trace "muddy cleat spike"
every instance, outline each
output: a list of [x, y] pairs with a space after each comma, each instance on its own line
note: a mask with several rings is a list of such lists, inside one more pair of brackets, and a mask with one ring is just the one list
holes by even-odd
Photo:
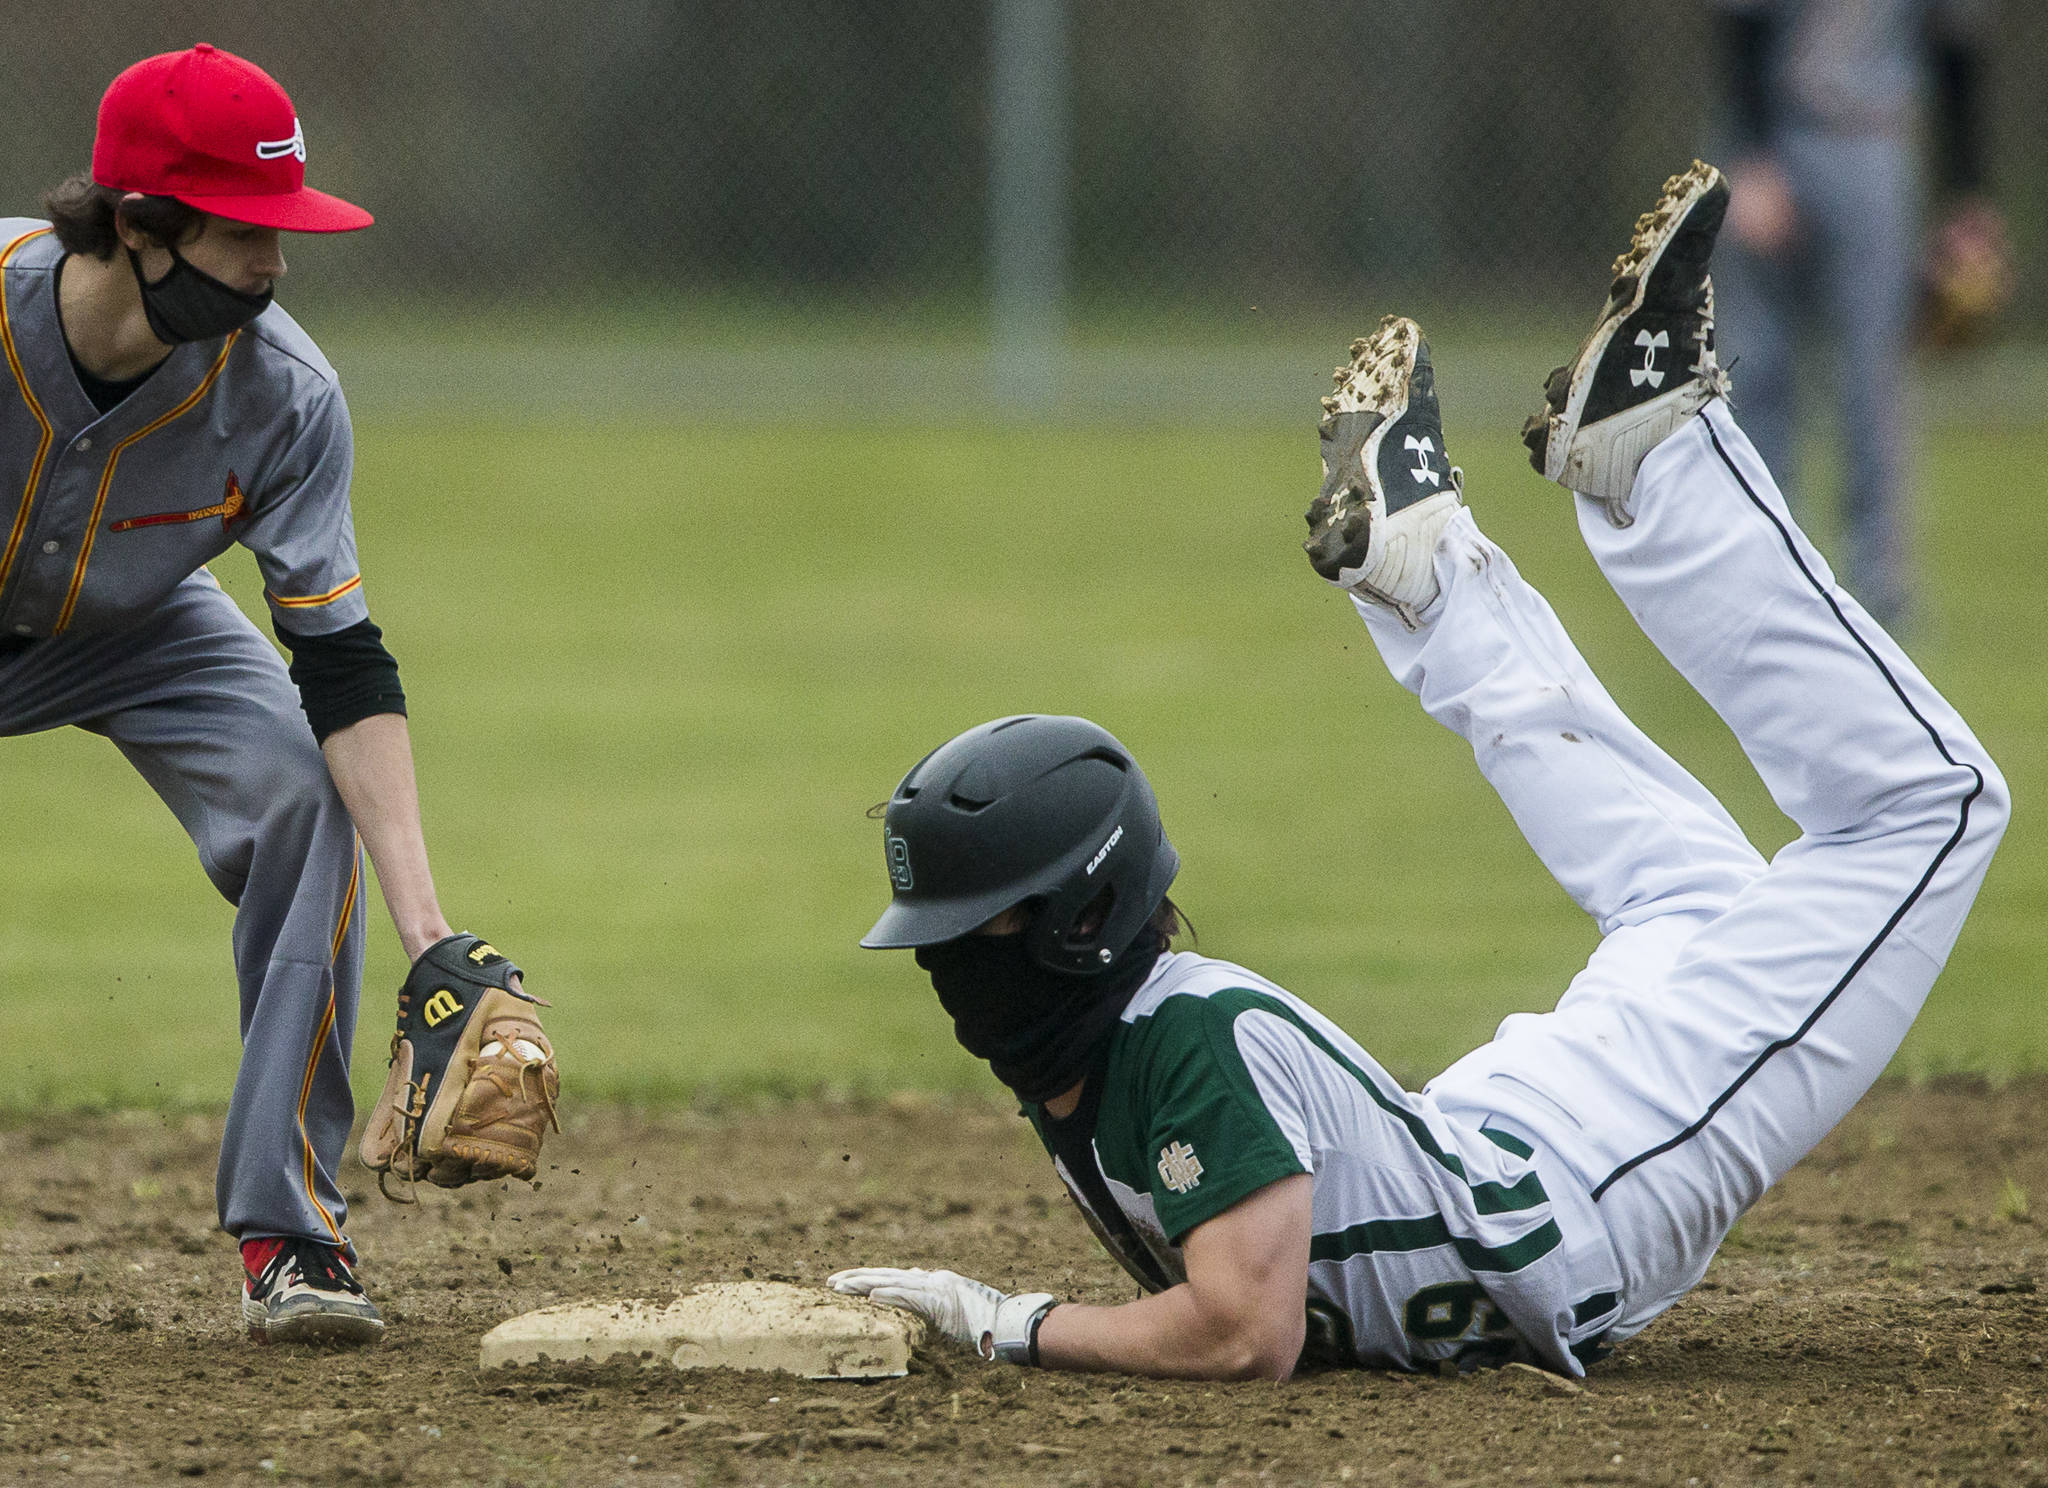
[[1306, 514], [1311, 536], [1303, 545], [1317, 574], [1358, 597], [1391, 608], [1411, 631], [1419, 627], [1421, 611], [1438, 596], [1434, 557], [1438, 536], [1461, 503], [1462, 472], [1448, 464], [1428, 348], [1415, 321], [1388, 315], [1373, 335], [1352, 342], [1350, 366], [1336, 370], [1337, 393], [1322, 400], [1323, 488]]
[[1729, 381], [1715, 359], [1713, 292], [1707, 265], [1726, 209], [1729, 189], [1718, 169], [1697, 160], [1689, 170], [1667, 180], [1655, 207], [1638, 219], [1629, 247], [1614, 261], [1612, 285], [1599, 319], [1573, 361], [1553, 371], [1546, 384], [1544, 407], [1525, 424], [1522, 437], [1536, 469], [1548, 479], [1601, 501], [1616, 527], [1632, 522], [1627, 505], [1642, 457], [1717, 395], [1726, 396]]

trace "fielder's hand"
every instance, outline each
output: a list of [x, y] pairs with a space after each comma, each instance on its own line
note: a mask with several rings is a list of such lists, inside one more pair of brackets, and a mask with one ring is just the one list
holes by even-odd
[[857, 1268], [832, 1274], [827, 1284], [838, 1292], [860, 1295], [921, 1317], [934, 1329], [971, 1348], [985, 1360], [1038, 1365], [1037, 1333], [1044, 1316], [1058, 1303], [1049, 1293], [1005, 1294], [990, 1286], [948, 1270]]

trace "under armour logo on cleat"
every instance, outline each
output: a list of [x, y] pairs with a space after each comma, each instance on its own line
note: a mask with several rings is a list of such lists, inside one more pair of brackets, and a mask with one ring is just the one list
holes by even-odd
[[1430, 466], [1431, 457], [1435, 452], [1434, 440], [1428, 435], [1418, 437], [1411, 435], [1404, 439], [1404, 448], [1417, 452], [1418, 465], [1408, 471], [1417, 484], [1426, 482], [1434, 487], [1441, 487], [1441, 476]]
[[1653, 388], [1659, 388], [1665, 379], [1666, 373], [1656, 366], [1656, 356], [1659, 349], [1668, 348], [1670, 343], [1668, 332], [1661, 330], [1652, 335], [1648, 330], [1639, 330], [1634, 342], [1636, 346], [1643, 348], [1645, 353], [1642, 366], [1629, 368], [1629, 377], [1632, 386], [1639, 387], [1646, 383]]

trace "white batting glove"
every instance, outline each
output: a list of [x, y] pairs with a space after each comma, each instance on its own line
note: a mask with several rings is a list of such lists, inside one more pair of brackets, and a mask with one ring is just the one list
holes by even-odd
[[1044, 1315], [1057, 1305], [1057, 1298], [1043, 1293], [1007, 1295], [990, 1286], [948, 1270], [857, 1268], [834, 1273], [826, 1282], [835, 1291], [864, 1297], [915, 1314], [944, 1335], [972, 1349], [985, 1360], [1037, 1365], [1037, 1334]]

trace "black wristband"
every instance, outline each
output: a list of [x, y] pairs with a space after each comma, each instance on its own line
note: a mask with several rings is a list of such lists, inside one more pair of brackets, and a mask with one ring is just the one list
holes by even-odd
[[1042, 1367], [1039, 1350], [1039, 1334], [1041, 1326], [1046, 1316], [1060, 1304], [1056, 1300], [1047, 1303], [1034, 1313], [1027, 1326], [1028, 1365], [1035, 1368]]

